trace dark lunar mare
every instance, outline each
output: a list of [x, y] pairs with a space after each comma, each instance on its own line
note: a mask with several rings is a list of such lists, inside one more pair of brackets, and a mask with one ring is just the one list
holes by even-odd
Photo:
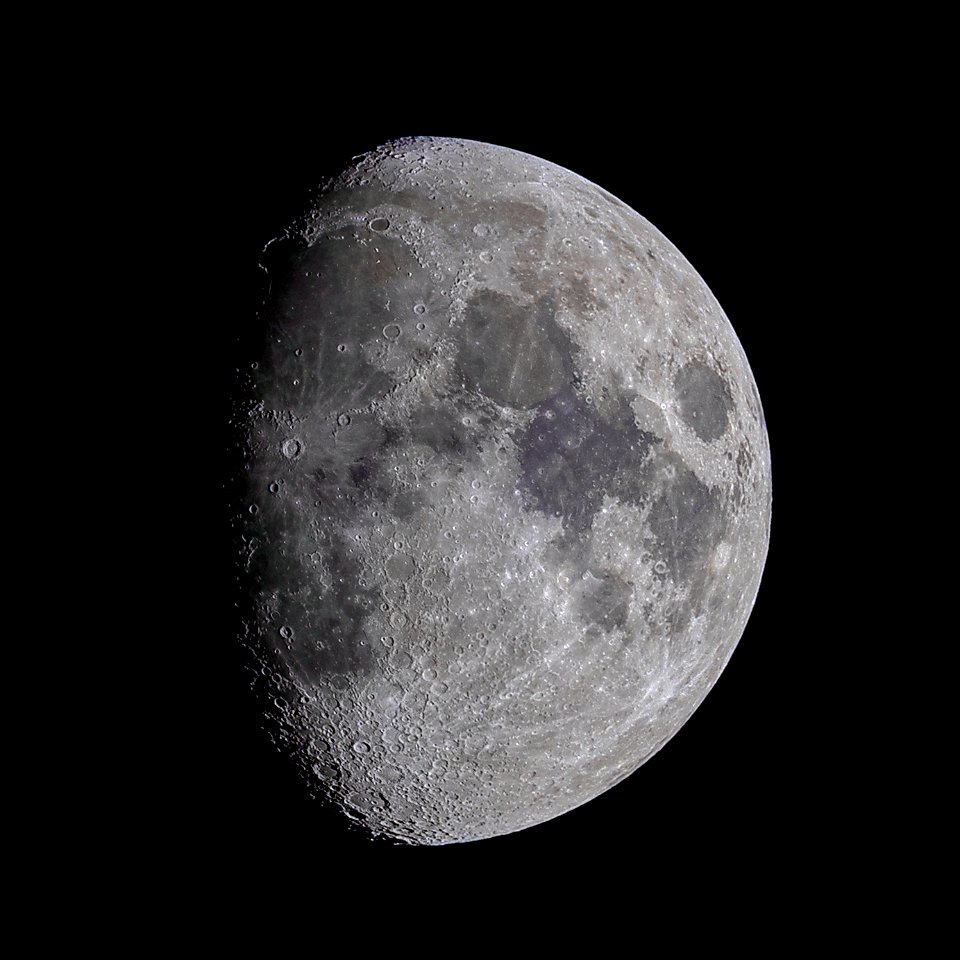
[[531, 424], [516, 440], [520, 455], [521, 487], [531, 508], [562, 520], [571, 554], [575, 556], [577, 552], [573, 545], [589, 528], [606, 495], [642, 504], [648, 495], [641, 485], [632, 481], [647, 457], [652, 445], [662, 442], [659, 437], [637, 428], [626, 396], [619, 396], [618, 417], [611, 421], [601, 418], [595, 407], [568, 385], [539, 406]]

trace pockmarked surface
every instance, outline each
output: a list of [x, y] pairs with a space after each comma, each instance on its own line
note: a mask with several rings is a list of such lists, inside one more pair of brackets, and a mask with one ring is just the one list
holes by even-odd
[[487, 143], [414, 137], [387, 144], [359, 159], [315, 195], [303, 217], [263, 250], [262, 347], [241, 370], [233, 427], [246, 466], [233, 503], [238, 572], [243, 585], [242, 634], [270, 691], [275, 734], [316, 784], [373, 834], [417, 844], [441, 844], [497, 836], [548, 820], [595, 797], [637, 769], [679, 729], [717, 680], [743, 631], [757, 593], [768, 545], [771, 498], [769, 448], [760, 400], [744, 352], [719, 304], [681, 253], [644, 218], [595, 184], [544, 160]]

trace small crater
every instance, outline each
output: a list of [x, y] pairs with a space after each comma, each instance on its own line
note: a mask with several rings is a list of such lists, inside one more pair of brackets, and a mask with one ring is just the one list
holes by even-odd
[[384, 338], [389, 341], [393, 341], [399, 338], [401, 334], [401, 328], [397, 323], [392, 323], [384, 326], [382, 331]]
[[295, 460], [301, 455], [303, 449], [303, 445], [301, 441], [292, 437], [283, 442], [281, 449], [282, 454], [286, 459]]
[[369, 227], [372, 231], [381, 233], [386, 231], [389, 228], [390, 224], [389, 220], [385, 218], [377, 218], [369, 222]]

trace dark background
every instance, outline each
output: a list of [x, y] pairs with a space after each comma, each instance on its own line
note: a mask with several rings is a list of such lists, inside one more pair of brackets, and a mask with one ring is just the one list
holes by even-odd
[[[212, 98], [193, 162], [204, 171], [199, 193], [206, 216], [202, 255], [207, 261], [204, 335], [212, 331], [223, 376], [211, 378], [211, 396], [226, 396], [232, 365], [243, 361], [252, 336], [257, 253], [300, 211], [307, 191], [357, 155], [393, 137], [428, 134], [486, 141], [540, 156], [596, 182], [645, 216], [680, 249], [716, 295], [744, 347], [763, 401], [772, 450], [773, 501], [772, 536], [766, 570], [749, 624], [725, 672], [698, 710], [663, 750], [617, 787], [558, 819], [507, 837], [439, 848], [400, 848], [350, 833], [339, 814], [310, 799], [290, 765], [268, 743], [232, 631], [228, 582], [224, 582], [222, 619], [198, 651], [210, 675], [201, 710], [205, 732], [194, 735], [195, 756], [172, 800], [197, 854], [245, 863], [274, 858], [339, 865], [373, 862], [387, 870], [416, 863], [425, 870], [526, 863], [530, 857], [617, 858], [650, 866], [813, 857], [828, 835], [839, 843], [856, 828], [857, 815], [837, 781], [855, 761], [856, 746], [842, 719], [847, 707], [829, 665], [848, 642], [836, 554], [823, 546], [856, 467], [835, 437], [845, 415], [833, 388], [848, 361], [837, 317], [837, 256], [850, 236], [848, 201], [857, 179], [843, 152], [845, 121], [805, 94], [785, 89], [778, 97], [749, 84], [741, 90], [701, 91], [667, 106], [653, 89], [590, 109], [544, 100], [439, 96], [428, 106], [385, 106], [386, 95], [332, 108], [325, 98], [279, 96], [276, 84]], [[827, 484], [823, 463], [832, 460]]]

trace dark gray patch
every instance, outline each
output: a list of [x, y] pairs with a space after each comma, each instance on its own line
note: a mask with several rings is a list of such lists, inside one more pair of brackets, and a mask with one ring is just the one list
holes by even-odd
[[650, 529], [657, 538], [659, 555], [666, 564], [668, 574], [680, 581], [702, 578], [704, 565], [718, 543], [722, 540], [726, 525], [720, 489], [706, 486], [689, 468], [678, 464], [674, 479], [666, 482], [662, 492], [651, 508], [649, 519]]
[[457, 362], [466, 383], [500, 404], [524, 409], [535, 406], [557, 393], [572, 373], [572, 345], [556, 324], [553, 298], [544, 295], [535, 304], [525, 305], [510, 297], [492, 290], [480, 290], [468, 301], [463, 326], [459, 332], [459, 351]]
[[724, 600], [724, 594], [715, 582], [711, 582], [710, 587], [710, 591], [708, 595], [707, 608], [711, 613], [715, 613], [722, 607]]
[[395, 580], [407, 580], [415, 571], [416, 565], [412, 557], [406, 554], [399, 553], [387, 558], [385, 562], [385, 569], [389, 577]]
[[293, 632], [291, 652], [293, 660], [301, 669], [307, 679], [318, 680], [333, 674], [363, 674], [371, 672], [376, 662], [375, 648], [362, 629], [361, 623], [374, 609], [380, 597], [374, 589], [360, 586], [361, 568], [359, 561], [351, 555], [345, 541], [335, 535], [330, 535], [323, 554], [325, 564], [330, 572], [331, 586], [324, 594], [311, 596], [307, 603], [296, 592], [288, 590], [285, 601]]
[[686, 630], [692, 619], [695, 607], [699, 608], [700, 604], [691, 596], [684, 601], [673, 604], [668, 608], [663, 618], [664, 624], [670, 634], [677, 636]]
[[674, 384], [682, 418], [701, 440], [708, 442], [718, 439], [727, 429], [732, 402], [726, 383], [716, 371], [702, 361], [696, 360], [689, 362], [677, 373]]
[[397, 440], [396, 434], [384, 428], [371, 413], [352, 417], [350, 426], [340, 431], [335, 442], [331, 441], [322, 452], [321, 464], [310, 476], [313, 498], [326, 518], [346, 519], [354, 515], [357, 507], [374, 502], [383, 502], [390, 496], [390, 478], [381, 477], [380, 464], [384, 450]]
[[[565, 530], [575, 537], [589, 529], [605, 495], [637, 497], [627, 481], [640, 469], [650, 447], [658, 438], [639, 430], [627, 412], [613, 422], [604, 419], [568, 386], [540, 406], [534, 419], [517, 441], [520, 453], [520, 487], [532, 508], [561, 519]], [[621, 405], [629, 411], [628, 399], [621, 396]]]
[[269, 273], [269, 292], [263, 309], [267, 322], [257, 383], [273, 407], [283, 409], [302, 406], [324, 413], [328, 408], [359, 409], [387, 393], [395, 384], [391, 377], [366, 360], [362, 345], [382, 340], [383, 325], [392, 319], [385, 302], [406, 303], [423, 297], [420, 265], [404, 242], [381, 234], [374, 242], [360, 243], [354, 227], [343, 227], [305, 246], [288, 241], [270, 246], [264, 259]]
[[396, 518], [405, 520], [410, 518], [424, 506], [426, 499], [422, 491], [412, 490], [406, 490], [399, 493], [393, 498], [390, 504], [390, 511]]
[[448, 461], [462, 466], [464, 462], [479, 452], [475, 431], [472, 427], [463, 424], [463, 416], [452, 403], [442, 406], [430, 403], [426, 403], [415, 409], [411, 415], [408, 442], [424, 443]]
[[350, 478], [353, 485], [357, 490], [365, 493], [374, 488], [378, 471], [378, 465], [374, 462], [368, 459], [364, 459], [351, 464], [349, 467]]
[[[379, 597], [374, 590], [360, 585], [361, 568], [344, 541], [333, 533], [325, 532], [319, 541], [295, 534], [297, 518], [291, 505], [280, 504], [275, 508], [286, 515], [284, 521], [270, 523], [271, 528], [283, 532], [253, 555], [247, 581], [251, 589], [246, 601], [249, 609], [271, 610], [270, 618], [263, 624], [263, 638], [268, 652], [290, 666], [298, 680], [316, 683], [333, 674], [367, 674], [376, 668], [376, 650], [362, 631], [361, 622], [373, 609]], [[320, 584], [318, 559], [329, 572], [329, 585], [325, 590]]]
[[524, 243], [518, 243], [515, 247], [515, 264], [511, 266], [511, 274], [527, 280], [532, 274], [530, 269], [531, 265], [541, 266], [542, 264], [544, 246], [542, 237], [536, 237]]
[[481, 449], [477, 437], [483, 434], [484, 424], [464, 424], [462, 413], [452, 404], [445, 406], [429, 402], [414, 409], [408, 421], [401, 426], [384, 426], [370, 413], [354, 414], [350, 424], [337, 432], [337, 441], [326, 450], [321, 467], [313, 473], [313, 491], [325, 517], [346, 520], [354, 516], [358, 507], [382, 504], [385, 512], [406, 520], [423, 507], [425, 497], [420, 491], [396, 491], [392, 474], [381, 467], [390, 450], [405, 450], [412, 444], [424, 444], [436, 452], [443, 463], [458, 473], [479, 454]]
[[584, 623], [598, 625], [606, 633], [612, 632], [615, 628], [625, 626], [634, 589], [627, 583], [610, 571], [602, 571], [595, 575], [589, 576], [587, 581], [588, 585], [580, 602], [578, 615]]
[[515, 235], [520, 231], [528, 231], [541, 232], [545, 226], [547, 219], [547, 209], [541, 206], [517, 200], [497, 199], [491, 203], [489, 216], [504, 228], [503, 232], [508, 235]]
[[579, 274], [568, 277], [565, 281], [562, 289], [569, 302], [569, 306], [576, 312], [581, 319], [586, 319], [595, 313], [608, 309], [609, 305], [606, 300], [599, 296], [589, 281], [588, 276], [583, 274]]

